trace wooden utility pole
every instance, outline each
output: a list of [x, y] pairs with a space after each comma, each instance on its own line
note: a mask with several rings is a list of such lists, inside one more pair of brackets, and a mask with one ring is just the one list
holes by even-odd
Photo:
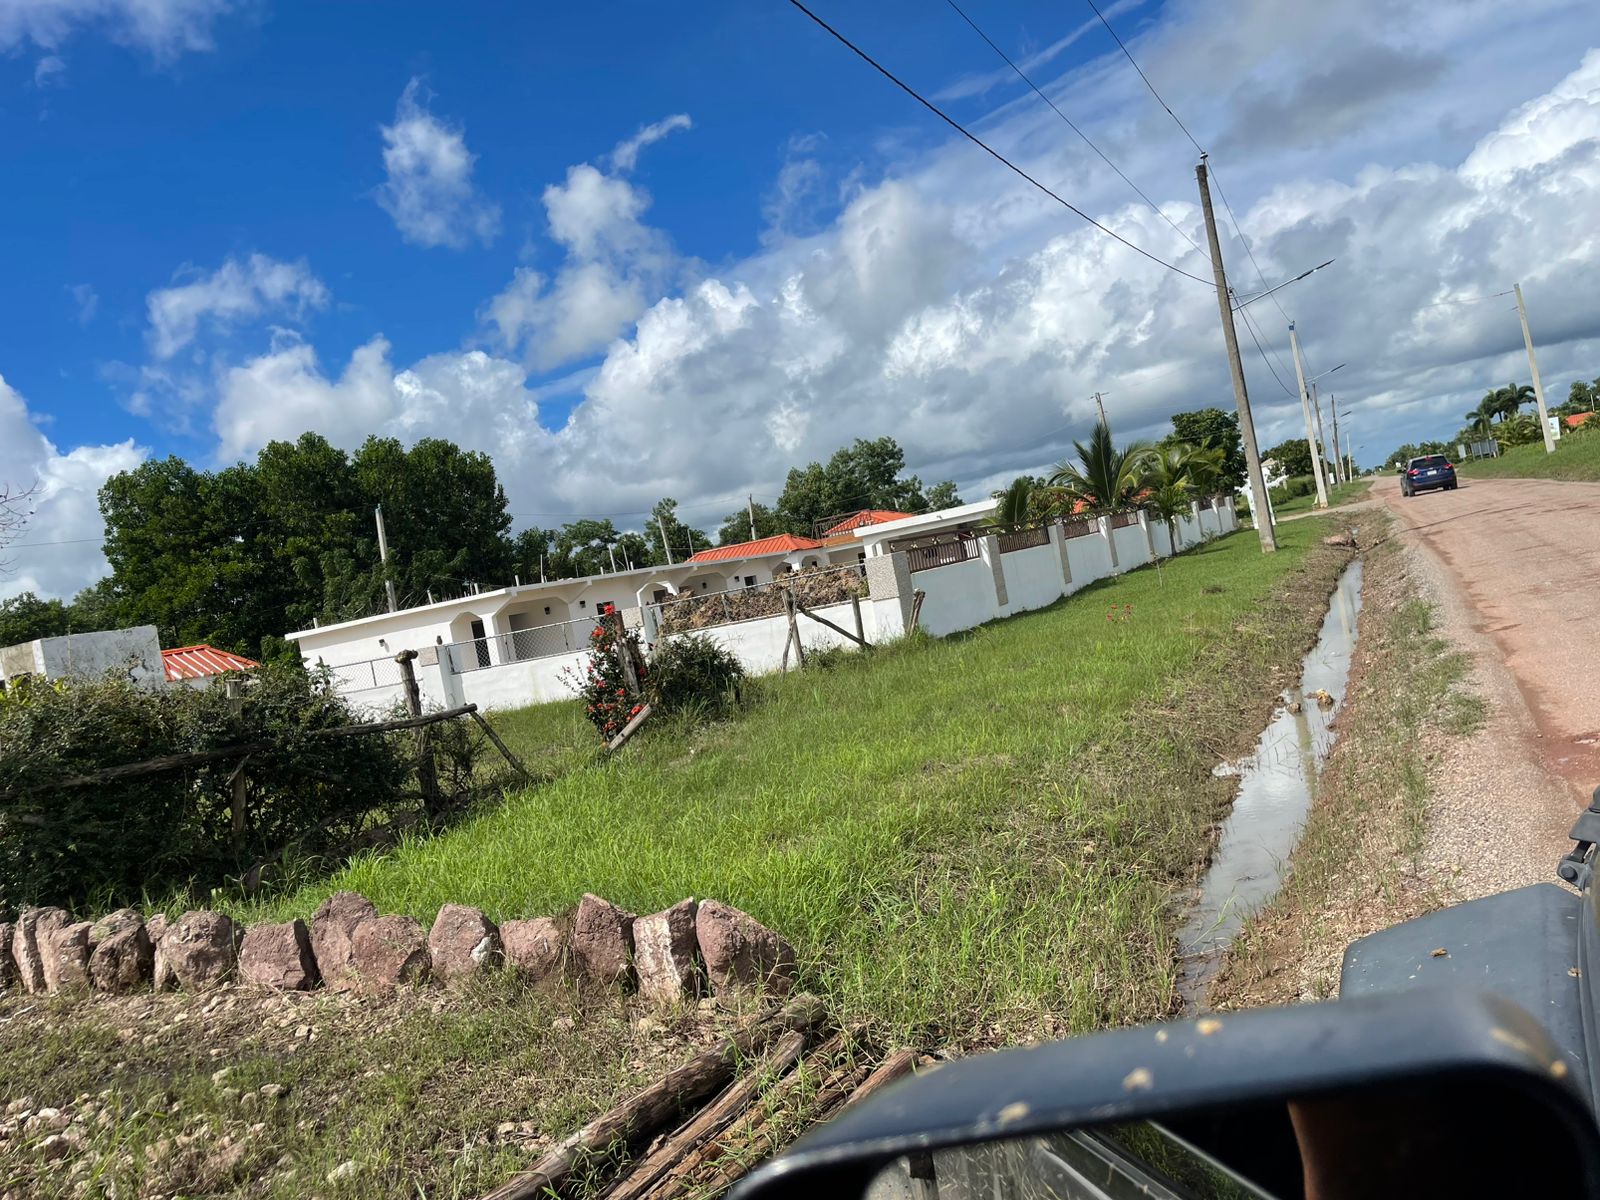
[[[248, 759], [247, 755], [234, 769], [230, 776], [231, 790], [230, 808], [232, 847], [236, 859], [242, 858], [246, 841], [248, 786], [244, 770]], [[230, 710], [236, 714], [243, 708], [243, 679], [236, 674], [230, 674], [224, 681], [225, 696]]]
[[1524, 302], [1519, 283], [1515, 283], [1514, 288], [1521, 325], [1534, 388], [1542, 436], [1547, 454], [1553, 453], [1555, 448], [1554, 439], [1550, 426], [1544, 392], [1530, 331]]
[[1330, 410], [1333, 432], [1332, 448], [1335, 467], [1335, 483], [1348, 483], [1348, 476], [1344, 468], [1343, 455], [1340, 440], [1338, 419], [1339, 415], [1337, 411], [1338, 403], [1335, 395], [1330, 393]]
[[1100, 423], [1105, 426], [1109, 432], [1109, 425], [1107, 420], [1103, 403], [1103, 393], [1098, 391], [1093, 396], [1097, 406]]
[[1300, 395], [1307, 440], [1311, 458], [1319, 508], [1327, 508], [1329, 504], [1326, 486], [1321, 467], [1321, 453], [1311, 411], [1310, 392], [1305, 379], [1304, 368], [1299, 348], [1295, 324], [1290, 322], [1291, 345]]
[[1273, 524], [1246, 387], [1221, 249], [1209, 189], [1205, 159], [1203, 154], [1196, 170], [1227, 353], [1252, 494], [1252, 506], [1262, 551], [1271, 554], [1277, 549]]
[[[424, 726], [418, 730], [418, 747], [417, 774], [426, 812], [431, 816], [437, 815], [441, 800], [432, 746], [431, 728]], [[402, 675], [406, 707], [412, 718], [420, 718], [423, 714], [419, 687], [414, 668], [417, 651], [407, 648], [394, 656]]]

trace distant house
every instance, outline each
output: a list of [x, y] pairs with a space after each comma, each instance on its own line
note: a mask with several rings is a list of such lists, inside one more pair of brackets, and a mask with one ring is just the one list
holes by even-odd
[[257, 668], [260, 664], [247, 658], [203, 644], [160, 651], [166, 681], [170, 684], [182, 684], [196, 688], [207, 688], [218, 676]]
[[1596, 416], [1594, 411], [1570, 414], [1562, 418], [1566, 428], [1575, 429], [1583, 425]]

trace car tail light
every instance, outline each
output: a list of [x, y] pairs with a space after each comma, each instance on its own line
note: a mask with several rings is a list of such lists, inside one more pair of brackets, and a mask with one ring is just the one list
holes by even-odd
[[1448, 470], [1453, 470], [1454, 468], [1452, 463], [1447, 462], [1443, 467]]
[[1420, 471], [1417, 469], [1411, 469], [1406, 472], [1408, 477], [1414, 477], [1420, 474]]

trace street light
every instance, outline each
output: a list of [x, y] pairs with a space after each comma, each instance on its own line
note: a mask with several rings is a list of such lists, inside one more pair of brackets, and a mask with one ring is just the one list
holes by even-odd
[[1250, 304], [1294, 283], [1304, 279], [1334, 262], [1334, 260], [1327, 261], [1273, 287], [1254, 294], [1247, 299], [1239, 299], [1233, 310], [1237, 312]]

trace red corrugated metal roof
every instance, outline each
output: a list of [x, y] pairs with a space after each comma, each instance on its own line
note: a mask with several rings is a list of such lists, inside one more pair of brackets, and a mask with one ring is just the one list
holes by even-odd
[[166, 679], [170, 682], [199, 678], [258, 667], [260, 664], [250, 659], [203, 644], [160, 651]]
[[863, 527], [902, 519], [914, 515], [892, 510], [878, 510], [864, 509], [832, 526], [823, 532], [824, 537], [842, 534]]
[[685, 561], [693, 563], [724, 561], [802, 550], [822, 548], [820, 541], [789, 534], [782, 534], [752, 541], [711, 548], [697, 552]]

